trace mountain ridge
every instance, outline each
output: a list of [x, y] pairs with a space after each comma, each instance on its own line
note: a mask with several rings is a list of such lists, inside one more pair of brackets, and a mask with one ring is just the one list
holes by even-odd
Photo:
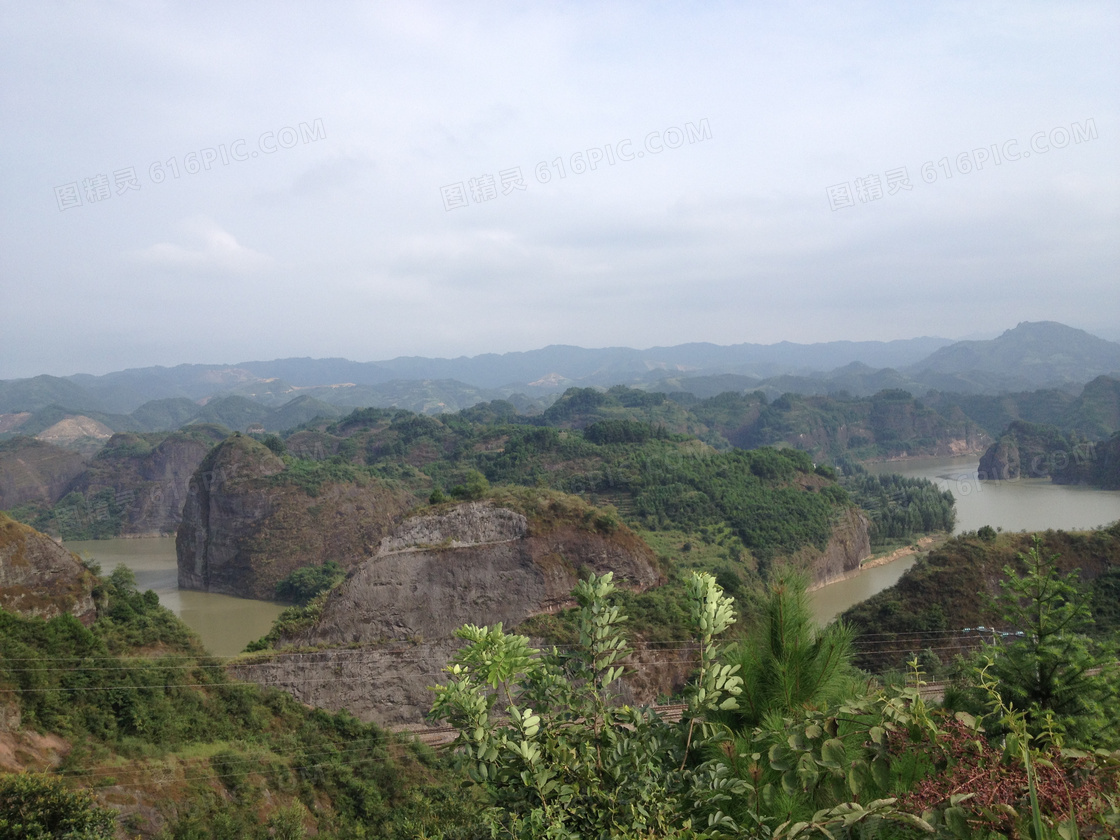
[[[811, 344], [792, 343], [719, 345], [699, 342], [640, 350], [623, 347], [590, 349], [569, 345], [550, 345], [536, 350], [453, 358], [403, 356], [379, 362], [357, 362], [338, 357], [319, 359], [301, 357], [220, 365], [188, 364], [127, 369], [102, 375], [42, 376], [0, 382], [0, 415], [15, 432], [17, 423], [29, 423], [25, 434], [42, 421], [13, 419], [13, 413], [51, 411], [55, 423], [66, 413], [92, 418], [119, 432], [137, 410], [154, 422], [191, 419], [225, 423], [212, 415], [214, 401], [240, 399], [277, 411], [306, 396], [301, 411], [292, 405], [287, 415], [367, 406], [401, 408], [431, 414], [452, 412], [490, 401], [506, 399], [540, 412], [568, 386], [606, 388], [619, 384], [654, 391], [691, 393], [702, 398], [724, 390], [747, 392], [761, 389], [771, 400], [785, 393], [868, 396], [888, 387], [918, 393], [1003, 394], [1051, 387], [1071, 391], [1097, 376], [1120, 373], [1120, 344], [1056, 322], [1023, 322], [991, 340], [954, 342], [932, 336], [881, 342], [834, 341]], [[240, 412], [266, 423], [266, 411], [245, 405]], [[147, 423], [136, 420], [130, 428], [141, 431]]]

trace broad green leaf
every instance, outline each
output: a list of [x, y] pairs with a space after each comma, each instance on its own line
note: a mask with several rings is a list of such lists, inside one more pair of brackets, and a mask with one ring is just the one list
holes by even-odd
[[972, 830], [968, 822], [968, 816], [964, 809], [957, 807], [950, 807], [944, 811], [945, 823], [954, 836], [966, 840], [972, 837]]
[[888, 758], [883, 756], [875, 758], [871, 762], [871, 776], [876, 786], [883, 791], [887, 791], [890, 786], [890, 763]]
[[775, 770], [780, 771], [787, 771], [793, 769], [793, 757], [779, 744], [774, 744], [769, 751], [768, 756], [771, 767]]
[[787, 795], [793, 796], [800, 792], [801, 788], [798, 782], [798, 775], [793, 771], [786, 771], [781, 778], [781, 784], [783, 789]]
[[807, 789], [815, 785], [819, 777], [819, 772], [816, 761], [810, 753], [803, 753], [798, 761], [797, 768], [797, 774], [803, 786]]
[[841, 767], [846, 760], [846, 751], [843, 743], [839, 740], [834, 738], [824, 742], [821, 749], [821, 762], [824, 766], [835, 769]]

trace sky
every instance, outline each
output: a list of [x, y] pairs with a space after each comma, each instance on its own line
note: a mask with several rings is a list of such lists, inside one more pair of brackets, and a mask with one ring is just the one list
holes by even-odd
[[1120, 10], [1116, 3], [478, 3], [22, 2], [0, 3], [0, 379], [188, 363], [224, 363], [301, 356], [376, 360], [411, 355], [450, 357], [535, 349], [551, 344], [646, 347], [701, 341], [719, 344], [994, 336], [1022, 321], [1056, 320], [1114, 340], [1120, 337]]

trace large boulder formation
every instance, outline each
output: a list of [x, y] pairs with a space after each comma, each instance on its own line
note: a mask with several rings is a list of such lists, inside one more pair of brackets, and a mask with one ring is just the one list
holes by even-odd
[[120, 534], [124, 536], [150, 536], [173, 535], [178, 531], [191, 477], [207, 454], [225, 435], [215, 426], [195, 426], [163, 436], [122, 433], [114, 435], [89, 464], [87, 470], [74, 482], [72, 489], [84, 494], [87, 500], [102, 498], [107, 490], [120, 513]]
[[1011, 423], [1001, 437], [986, 450], [980, 461], [977, 474], [981, 480], [1012, 481], [1022, 478], [1044, 478], [1066, 471], [1071, 464], [1078, 464], [1091, 459], [1093, 454], [1093, 445], [1074, 434], [1067, 435], [1055, 426], [1016, 420]]
[[871, 397], [856, 399], [835, 396], [786, 394], [776, 399], [762, 410], [751, 408], [747, 397], [734, 401], [721, 397], [719, 401], [738, 409], [727, 413], [732, 417], [742, 416], [747, 422], [735, 429], [721, 423], [719, 410], [714, 406], [713, 422], [732, 444], [744, 448], [755, 448], [783, 441], [820, 459], [839, 456], [852, 451], [891, 457], [903, 455], [950, 456], [982, 452], [991, 442], [991, 437], [956, 405], [936, 410], [901, 389], [886, 389]]
[[1051, 474], [1051, 480], [1058, 484], [1084, 484], [1107, 490], [1120, 490], [1120, 432], [1116, 432], [1106, 440], [1093, 444], [1079, 446], [1075, 451], [1075, 457], [1070, 458], [1064, 465], [1056, 464]]
[[411, 505], [413, 499], [366, 474], [343, 468], [342, 477], [329, 475], [329, 465], [313, 476], [288, 469], [284, 460], [248, 436], [234, 435], [215, 447], [201, 463], [190, 481], [176, 542], [180, 587], [265, 600], [275, 599], [276, 584], [298, 568], [335, 560], [347, 570], [375, 552], [380, 540]]
[[6, 441], [0, 441], [0, 510], [8, 510], [24, 504], [33, 503], [51, 506], [66, 494], [75, 478], [79, 476], [85, 468], [86, 460], [82, 455], [29, 437], [18, 436]]
[[90, 624], [96, 618], [96, 609], [92, 594], [96, 579], [74, 554], [53, 541], [50, 537], [10, 518], [0, 511], [0, 608], [27, 617], [53, 618], [64, 613], [72, 614], [85, 624]]
[[1020, 475], [1020, 454], [1017, 440], [1012, 435], [1004, 435], [984, 452], [980, 460], [978, 470], [978, 476], [980, 480], [1004, 481], [1018, 479]]
[[330, 594], [315, 625], [282, 639], [285, 644], [319, 648], [314, 653], [277, 655], [234, 667], [236, 676], [285, 689], [304, 702], [332, 710], [345, 708], [360, 718], [385, 724], [419, 723], [432, 702], [429, 687], [460, 643], [452, 633], [465, 623], [514, 627], [531, 616], [573, 606], [571, 591], [583, 572], [612, 573], [621, 586], [642, 591], [661, 580], [655, 557], [647, 545], [617, 520], [573, 497], [544, 492], [526, 506], [525, 498], [463, 503], [441, 507], [407, 520], [380, 543], [380, 550]]
[[611, 570], [618, 584], [642, 591], [660, 580], [656, 564], [648, 547], [619, 524], [612, 533], [579, 526], [583, 523], [566, 523], [543, 530], [532, 528], [528, 517], [518, 511], [486, 502], [473, 502], [410, 519], [382, 541], [378, 555], [367, 561], [329, 598], [315, 627], [291, 641], [302, 644], [347, 644], [393, 639], [445, 639], [464, 623], [516, 625], [532, 615], [571, 605], [571, 592], [584, 568], [600, 574]]

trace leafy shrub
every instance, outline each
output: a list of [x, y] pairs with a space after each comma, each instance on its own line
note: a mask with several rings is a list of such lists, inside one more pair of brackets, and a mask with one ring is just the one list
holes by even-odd
[[295, 570], [276, 585], [277, 600], [304, 606], [321, 593], [331, 589], [345, 578], [345, 571], [335, 560], [328, 560], [319, 566], [307, 566]]
[[52, 840], [56, 838], [74, 838], [78, 840], [113, 840], [115, 833], [115, 811], [96, 806], [92, 792], [88, 790], [69, 790], [61, 779], [46, 774], [30, 773], [0, 773], [0, 840]]

